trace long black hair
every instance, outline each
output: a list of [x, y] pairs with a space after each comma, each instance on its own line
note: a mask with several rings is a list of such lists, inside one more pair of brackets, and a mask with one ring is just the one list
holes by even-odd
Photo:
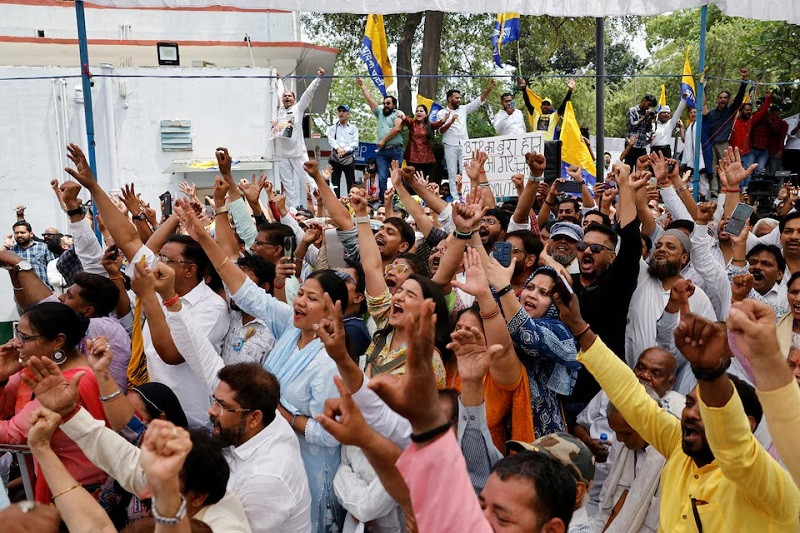
[[[426, 105], [422, 104], [419, 104], [416, 106], [417, 108], [422, 107], [425, 111], [426, 115], [423, 121], [424, 126], [428, 140], [431, 140], [433, 137], [433, 131], [430, 124], [430, 118], [429, 111]], [[414, 120], [416, 121], [416, 116]]]
[[68, 306], [60, 302], [44, 302], [29, 308], [24, 314], [27, 318], [35, 334], [41, 335], [46, 339], [52, 341], [60, 334], [65, 334], [64, 349], [76, 349], [81, 340], [85, 337], [89, 326], [89, 319], [76, 313]]
[[[450, 341], [450, 334], [452, 330], [451, 318], [447, 306], [445, 299], [439, 287], [430, 278], [414, 273], [407, 278], [414, 280], [421, 286], [423, 298], [433, 300], [435, 305], [434, 312], [437, 318], [435, 336], [435, 347], [439, 352], [443, 361], [447, 362], [453, 354], [446, 346]], [[386, 336], [392, 331], [393, 327], [388, 325], [374, 333], [373, 342], [382, 336]]]

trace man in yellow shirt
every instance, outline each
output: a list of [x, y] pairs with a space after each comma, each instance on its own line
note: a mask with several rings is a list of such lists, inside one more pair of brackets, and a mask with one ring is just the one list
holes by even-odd
[[596, 336], [582, 318], [576, 298], [572, 298], [568, 306], [556, 295], [561, 317], [579, 341], [581, 349], [578, 359], [591, 372], [630, 425], [668, 460], [661, 474], [660, 532], [725, 532], [730, 531], [797, 532], [800, 525], [800, 492], [790, 476], [761, 446], [751, 433], [762, 413], [752, 388], [739, 380], [732, 381], [726, 373], [730, 355], [725, 332], [720, 326], [690, 313], [683, 314], [675, 335], [676, 344], [692, 366], [699, 385], [689, 394], [680, 421], [662, 409], [650, 398], [629, 367]]

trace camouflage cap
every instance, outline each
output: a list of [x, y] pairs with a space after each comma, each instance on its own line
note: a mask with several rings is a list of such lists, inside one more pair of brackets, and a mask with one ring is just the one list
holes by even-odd
[[587, 446], [573, 435], [563, 432], [557, 432], [542, 437], [531, 443], [527, 443], [519, 441], [507, 441], [506, 445], [509, 450], [517, 451], [528, 450], [545, 454], [555, 459], [567, 467], [576, 479], [589, 485], [593, 480], [595, 468], [595, 458]]

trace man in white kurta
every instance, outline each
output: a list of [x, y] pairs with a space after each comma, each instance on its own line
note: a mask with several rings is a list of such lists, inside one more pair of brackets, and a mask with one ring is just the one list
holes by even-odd
[[283, 82], [279, 80], [279, 89], [282, 93], [281, 100], [276, 113], [276, 119], [273, 123], [273, 132], [278, 133], [275, 139], [276, 156], [281, 184], [287, 201], [287, 206], [307, 208], [306, 199], [305, 184], [308, 179], [302, 164], [308, 160], [307, 150], [303, 134], [302, 119], [324, 74], [324, 69], [318, 68], [318, 75], [305, 90], [300, 99], [296, 100], [294, 92], [287, 90], [283, 90]]

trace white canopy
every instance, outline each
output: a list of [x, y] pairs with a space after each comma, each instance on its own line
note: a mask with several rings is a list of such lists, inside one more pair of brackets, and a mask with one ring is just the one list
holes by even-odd
[[505, 12], [517, 12], [528, 15], [545, 15], [571, 17], [590, 16], [653, 15], [686, 8], [695, 8], [707, 3], [717, 5], [726, 15], [762, 20], [787, 21], [794, 24], [800, 24], [800, 3], [796, 0], [549, 0], [497, 0], [490, 3], [483, 0], [261, 0], [88, 0], [95, 4], [118, 7], [192, 7], [225, 6], [246, 9], [281, 9], [285, 10], [328, 13], [387, 14], [436, 10], [446, 12], [470, 13]]

